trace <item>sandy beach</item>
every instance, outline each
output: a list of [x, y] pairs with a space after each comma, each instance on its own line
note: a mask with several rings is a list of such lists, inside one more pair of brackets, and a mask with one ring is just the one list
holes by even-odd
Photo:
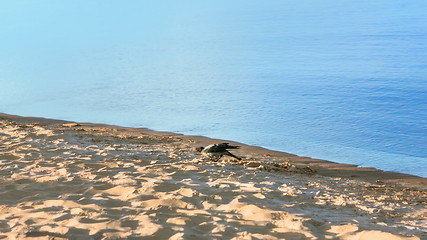
[[[198, 136], [187, 136], [178, 134], [97, 124], [81, 123], [0, 114], [0, 239], [344, 239], [348, 240], [365, 239], [427, 239], [427, 179], [415, 176], [329, 162], [232, 142]], [[216, 142], [229, 142], [243, 147], [232, 152], [241, 157], [241, 162], [227, 156], [216, 162], [204, 159], [194, 148]]]

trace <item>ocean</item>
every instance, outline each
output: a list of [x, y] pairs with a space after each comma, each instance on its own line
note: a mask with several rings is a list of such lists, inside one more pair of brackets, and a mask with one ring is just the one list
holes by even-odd
[[41, 1], [9, 1], [0, 3], [0, 113], [137, 127], [232, 140], [305, 156], [427, 177], [427, 0], [366, 1], [344, 1], [340, 0], [308, 1], [64, 1], [45, 0]]

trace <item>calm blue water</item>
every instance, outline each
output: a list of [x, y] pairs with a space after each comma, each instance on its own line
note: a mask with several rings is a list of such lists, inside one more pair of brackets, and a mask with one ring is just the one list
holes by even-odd
[[427, 1], [421, 0], [333, 1], [155, 1], [52, 1], [0, 1], [0, 112], [13, 114], [140, 127], [234, 140], [301, 155], [407, 173], [427, 177]]

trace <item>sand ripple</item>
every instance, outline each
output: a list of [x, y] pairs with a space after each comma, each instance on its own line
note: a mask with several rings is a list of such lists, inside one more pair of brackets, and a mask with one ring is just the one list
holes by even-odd
[[231, 158], [218, 162], [203, 161], [194, 151], [193, 142], [174, 136], [129, 135], [117, 129], [83, 127], [78, 124], [49, 127], [38, 124], [19, 124], [5, 120], [0, 122], [0, 239], [30, 238], [81, 239], [143, 238], [158, 239], [375, 239], [427, 239], [426, 192], [401, 187], [367, 183], [355, 180], [317, 176], [308, 170], [298, 169], [288, 163], [277, 163], [267, 157], [258, 160], [247, 155], [243, 162], [234, 162]]

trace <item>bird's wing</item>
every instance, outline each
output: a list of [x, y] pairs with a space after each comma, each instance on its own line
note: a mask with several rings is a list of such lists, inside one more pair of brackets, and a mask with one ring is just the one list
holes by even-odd
[[224, 153], [224, 155], [226, 155], [230, 156], [239, 160], [241, 160], [241, 158], [233, 154], [226, 150]]

